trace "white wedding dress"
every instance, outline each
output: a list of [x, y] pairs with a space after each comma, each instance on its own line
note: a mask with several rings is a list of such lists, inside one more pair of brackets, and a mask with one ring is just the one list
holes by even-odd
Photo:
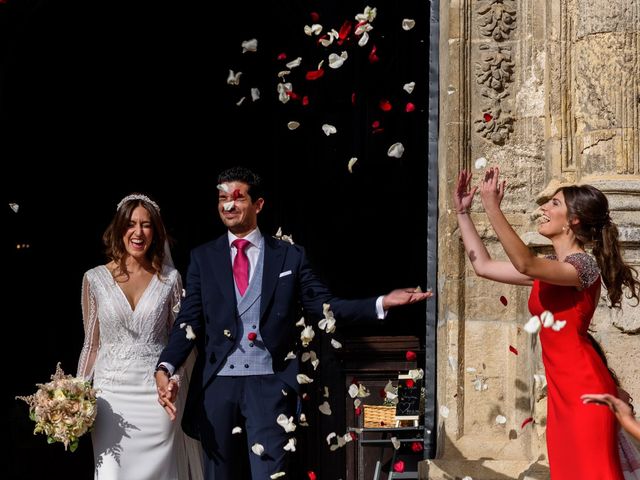
[[78, 366], [78, 376], [93, 378], [93, 386], [98, 389], [97, 416], [92, 433], [95, 467], [95, 480], [193, 480], [202, 479], [202, 460], [199, 442], [186, 436], [179, 427], [187, 390], [191, 364], [177, 372], [181, 376], [178, 403], [178, 418], [172, 422], [158, 402], [153, 369], [167, 341], [168, 335], [180, 305], [182, 286], [179, 272], [166, 265], [160, 278], [154, 275], [134, 310], [106, 266], [99, 266], [86, 272], [83, 280], [82, 299], [85, 339]]

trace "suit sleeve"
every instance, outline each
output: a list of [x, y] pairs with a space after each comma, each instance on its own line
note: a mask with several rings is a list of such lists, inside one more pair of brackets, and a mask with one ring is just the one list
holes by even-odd
[[303, 248], [299, 246], [301, 253], [301, 258], [299, 272], [299, 279], [300, 297], [302, 301], [303, 308], [313, 316], [319, 318], [323, 317], [323, 303], [329, 304], [338, 324], [344, 325], [374, 321], [378, 321], [376, 309], [376, 297], [361, 299], [344, 299], [333, 295], [325, 284], [315, 274], [307, 258]]

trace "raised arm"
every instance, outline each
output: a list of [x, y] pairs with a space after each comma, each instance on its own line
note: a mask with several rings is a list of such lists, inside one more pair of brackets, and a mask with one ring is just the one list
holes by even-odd
[[532, 278], [519, 272], [510, 262], [496, 261], [492, 259], [477, 231], [469, 213], [477, 187], [470, 188], [472, 174], [463, 169], [459, 174], [453, 200], [459, 227], [466, 253], [475, 272], [478, 276], [503, 283], [528, 286], [532, 285]]
[[93, 376], [93, 371], [95, 360], [99, 346], [99, 325], [96, 300], [86, 273], [84, 274], [82, 286], [82, 311], [85, 337], [78, 364], [77, 373], [77, 377], [82, 377], [88, 380]]
[[485, 211], [496, 234], [512, 264], [518, 272], [528, 277], [542, 280], [548, 283], [558, 285], [573, 286], [583, 288], [577, 269], [569, 263], [542, 258], [535, 255], [520, 238], [510, 225], [500, 208], [500, 204], [504, 194], [505, 182], [499, 180], [499, 168], [491, 167], [486, 172], [480, 187], [480, 194]]

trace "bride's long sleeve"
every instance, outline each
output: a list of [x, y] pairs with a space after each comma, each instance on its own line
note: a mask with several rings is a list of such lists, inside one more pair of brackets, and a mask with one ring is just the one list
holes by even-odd
[[84, 329], [84, 341], [78, 364], [77, 376], [90, 380], [93, 375], [94, 364], [99, 345], [99, 326], [96, 300], [86, 273], [83, 278], [82, 291], [82, 309]]

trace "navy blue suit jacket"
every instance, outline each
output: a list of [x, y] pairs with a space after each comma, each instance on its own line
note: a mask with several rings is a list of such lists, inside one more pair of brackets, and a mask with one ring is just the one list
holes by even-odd
[[[182, 424], [184, 432], [199, 439], [199, 422], [203, 420], [203, 393], [220, 368], [224, 360], [233, 348], [239, 323], [228, 236], [224, 235], [193, 250], [186, 278], [186, 296], [181, 303], [181, 308], [166, 346], [158, 362], [167, 362], [178, 368], [185, 360], [196, 342], [198, 353], [191, 378]], [[301, 328], [295, 326], [302, 307], [311, 320], [322, 318], [322, 303], [329, 303], [339, 326], [349, 322], [371, 321], [376, 319], [375, 298], [348, 300], [335, 297], [313, 272], [302, 247], [265, 236], [262, 288], [260, 303], [260, 332], [265, 345], [272, 357], [274, 373], [295, 390], [300, 389], [295, 376], [299, 373], [298, 360], [285, 360], [287, 353], [298, 348]], [[184, 323], [191, 326], [196, 336], [196, 340], [187, 340], [185, 330], [179, 327]], [[279, 276], [290, 270], [291, 274]]]

